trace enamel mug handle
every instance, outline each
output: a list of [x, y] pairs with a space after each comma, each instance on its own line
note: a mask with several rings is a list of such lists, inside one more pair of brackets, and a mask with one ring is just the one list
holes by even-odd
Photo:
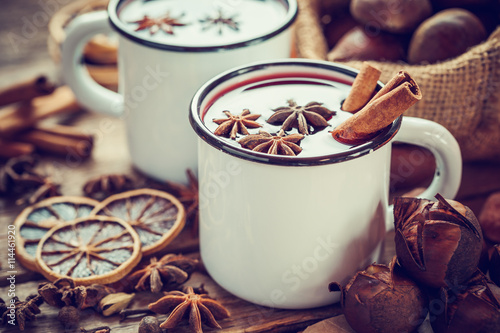
[[113, 31], [109, 22], [107, 11], [98, 11], [80, 15], [71, 22], [66, 31], [66, 37], [62, 45], [62, 68], [64, 80], [73, 91], [80, 104], [86, 108], [102, 113], [115, 116], [120, 116], [123, 112], [123, 99], [122, 95], [103, 87], [93, 80], [84, 66], [82, 60], [83, 50], [86, 43], [94, 36], [99, 33], [109, 33]]
[[[394, 138], [392, 142], [400, 142], [417, 145], [426, 148], [430, 150], [434, 156], [436, 161], [436, 170], [433, 179], [429, 187], [418, 197], [435, 201], [434, 196], [438, 193], [449, 199], [453, 199], [456, 195], [460, 186], [462, 171], [462, 160], [459, 146], [456, 140], [453, 136], [446, 128], [439, 124], [429, 120], [405, 116], [402, 121], [401, 128]], [[389, 230], [394, 228], [393, 221], [393, 206], [391, 205], [389, 209], [387, 229]]]

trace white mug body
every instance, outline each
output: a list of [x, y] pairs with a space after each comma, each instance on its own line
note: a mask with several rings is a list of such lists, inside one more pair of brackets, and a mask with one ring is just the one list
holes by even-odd
[[185, 182], [187, 168], [197, 171], [197, 136], [193, 132], [189, 123], [188, 114], [190, 102], [197, 89], [205, 82], [214, 76], [228, 69], [254, 61], [289, 57], [291, 50], [289, 29], [265, 41], [237, 48], [207, 52], [185, 52], [156, 49], [121, 36], [119, 42], [119, 75], [120, 79], [119, 90], [123, 97], [128, 145], [133, 164], [141, 171], [157, 179], [166, 179], [178, 182]]
[[[124, 117], [131, 160], [135, 167], [147, 175], [162, 180], [186, 182], [186, 169], [197, 169], [196, 135], [192, 133], [188, 120], [189, 104], [196, 90], [206, 81], [222, 71], [254, 61], [291, 57], [291, 26], [297, 15], [297, 0], [260, 2], [244, 1], [249, 6], [273, 6], [268, 14], [279, 7], [279, 15], [263, 30], [254, 34], [252, 24], [262, 27], [258, 17], [246, 11], [238, 13], [241, 3], [195, 0], [189, 2], [191, 18], [187, 19], [182, 14], [178, 14], [179, 21], [186, 20], [184, 26], [172, 26], [171, 34], [158, 28], [156, 32], [138, 28], [137, 19], [142, 17], [141, 6], [167, 6], [148, 15], [169, 15], [169, 1], [144, 1], [110, 0], [108, 11], [87, 13], [75, 18], [68, 27], [62, 50], [63, 74], [65, 81], [72, 89], [81, 105], [92, 110], [117, 116]], [[82, 65], [82, 53], [86, 42], [97, 33], [116, 33], [118, 37], [118, 93], [105, 89], [92, 80]], [[217, 26], [204, 26], [201, 19], [207, 9], [219, 8], [221, 15], [227, 7], [236, 12], [231, 18], [243, 20], [241, 26], [225, 38], [230, 27], [221, 27], [220, 38], [213, 38], [217, 33]], [[139, 5], [127, 12], [135, 19], [121, 17], [124, 7], [135, 4]], [[181, 38], [182, 29], [189, 26], [192, 30], [186, 39]], [[188, 6], [187, 1], [177, 1], [178, 6]], [[197, 6], [202, 9], [196, 13]]]
[[[339, 300], [340, 294], [327, 291], [330, 282], [345, 284], [357, 271], [378, 260], [387, 230], [393, 227], [391, 206], [388, 201], [392, 142], [397, 141], [421, 145], [431, 150], [436, 157], [437, 167], [435, 178], [422, 197], [430, 199], [438, 192], [449, 198], [455, 197], [461, 178], [461, 157], [457, 142], [444, 127], [431, 121], [407, 117], [398, 117], [389, 127], [370, 142], [334, 153], [315, 156], [280, 156], [255, 152], [214, 134], [203, 121], [212, 105], [217, 105], [222, 110], [226, 106], [223, 102], [228, 90], [240, 89], [247, 91], [256, 86], [262, 86], [261, 98], [266, 100], [264, 89], [272, 82], [278, 82], [320, 78], [350, 85], [359, 71], [338, 64], [322, 61], [299, 59], [290, 59], [250, 64], [227, 71], [213, 78], [199, 89], [192, 101], [190, 116], [191, 125], [199, 137], [198, 152], [200, 231], [200, 250], [205, 267], [216, 282], [235, 295], [256, 304], [277, 308], [296, 309], [311, 308], [331, 304]], [[302, 96], [293, 96], [305, 100], [310, 100]], [[237, 99], [234, 94], [229, 100]], [[379, 81], [378, 88], [384, 86]]]

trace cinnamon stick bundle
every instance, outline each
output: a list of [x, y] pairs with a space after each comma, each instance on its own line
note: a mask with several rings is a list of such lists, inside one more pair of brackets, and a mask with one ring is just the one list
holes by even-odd
[[64, 156], [69, 154], [83, 158], [86, 158], [90, 156], [93, 146], [93, 137], [82, 132], [74, 127], [60, 125], [56, 125], [50, 128], [37, 128], [18, 134], [15, 139], [25, 143], [31, 144], [39, 150], [46, 152]]
[[344, 111], [351, 112], [353, 113], [358, 111], [362, 108], [369, 102], [373, 95], [375, 91], [376, 86], [381, 74], [380, 70], [372, 66], [368, 62], [363, 62], [362, 66], [352, 85], [351, 89], [349, 94], [343, 103], [341, 109]]
[[388, 126], [404, 112], [422, 98], [421, 90], [407, 71], [400, 71], [397, 75], [390, 80], [363, 108], [345, 121], [332, 131], [332, 135], [337, 141], [348, 144], [358, 144], [371, 139], [379, 133], [377, 132]]
[[0, 159], [7, 159], [24, 155], [28, 155], [33, 153], [35, 149], [34, 145], [28, 143], [20, 142], [13, 142], [2, 140], [0, 140]]
[[65, 85], [56, 89], [52, 94], [45, 96], [37, 97], [31, 100], [31, 103], [26, 103], [19, 106], [10, 106], [0, 111], [0, 137], [10, 137], [15, 134], [22, 131], [33, 127], [39, 121], [50, 116], [66, 113], [66, 114], [79, 111], [80, 107], [77, 102], [75, 97], [70, 88]]
[[37, 97], [51, 94], [55, 89], [55, 85], [49, 81], [47, 77], [42, 75], [25, 81], [21, 82], [0, 90], [0, 106], [2, 106], [22, 101], [27, 101]]

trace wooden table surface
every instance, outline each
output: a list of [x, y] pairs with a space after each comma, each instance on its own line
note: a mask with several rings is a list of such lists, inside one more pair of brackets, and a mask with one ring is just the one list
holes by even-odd
[[[28, 0], [3, 0], [0, 16], [0, 88], [20, 80], [43, 74], [59, 80], [59, 68], [49, 56], [46, 45], [47, 35], [47, 22], [43, 22], [44, 12], [47, 17], [51, 12], [36, 2]], [[66, 157], [42, 156], [41, 167], [52, 174], [55, 181], [62, 184], [61, 190], [64, 195], [82, 195], [82, 185], [89, 179], [102, 174], [123, 173], [137, 176], [130, 161], [125, 143], [125, 129], [120, 119], [115, 119], [82, 110], [78, 115], [59, 120], [76, 126], [95, 135], [95, 147], [91, 158], [85, 161], [71, 160]], [[319, 321], [339, 314], [340, 310], [338, 305], [308, 310], [287, 311], [257, 306], [234, 297], [221, 288], [207, 275], [201, 272], [194, 274], [188, 284], [197, 286], [202, 282], [210, 295], [224, 304], [232, 312], [232, 317], [219, 323], [223, 326], [222, 332], [298, 332]], [[500, 163], [490, 161], [464, 164], [464, 173], [461, 187], [457, 199], [478, 213], [489, 194], [500, 190]], [[2, 265], [0, 276], [0, 297], [6, 301], [9, 290], [7, 277], [11, 275], [7, 267], [7, 226], [12, 223], [23, 207], [17, 206], [12, 198], [0, 196], [0, 261]], [[99, 315], [91, 308], [82, 312], [82, 318], [79, 326], [89, 329], [96, 326], [107, 325], [111, 327], [113, 332], [137, 332], [137, 326], [140, 319], [130, 319], [120, 322], [117, 316], [106, 318]], [[57, 320], [58, 309], [43, 304], [36, 321], [28, 324], [24, 332], [79, 332], [79, 329], [64, 329]], [[38, 284], [44, 280], [41, 275], [25, 269], [17, 262], [15, 269], [15, 294], [23, 299], [36, 291]], [[199, 256], [197, 239], [186, 230], [165, 252], [182, 252], [195, 257]], [[133, 308], [140, 308], [159, 297], [150, 293], [138, 293], [132, 305]], [[392, 233], [388, 233], [386, 238], [384, 260], [391, 257], [394, 252]], [[179, 332], [189, 332], [189, 328], [185, 325], [174, 331]], [[38, 22], [28, 36], [29, 23]], [[58, 5], [71, 2], [68, 0], [52, 1]], [[18, 329], [10, 327], [4, 332], [14, 332]], [[159, 319], [164, 320], [167, 316], [161, 315]]]

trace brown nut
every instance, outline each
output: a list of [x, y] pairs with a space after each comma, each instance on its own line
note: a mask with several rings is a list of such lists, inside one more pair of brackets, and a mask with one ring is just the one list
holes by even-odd
[[500, 244], [500, 192], [497, 192], [490, 195], [485, 202], [478, 219], [482, 229], [484, 238], [491, 242], [495, 244]]
[[396, 61], [405, 59], [406, 53], [404, 39], [403, 37], [381, 32], [375, 33], [367, 32], [362, 26], [357, 26], [349, 31], [340, 39], [332, 50], [328, 54], [327, 58], [331, 61], [368, 60], [391, 61]]
[[408, 62], [411, 64], [419, 64], [424, 62], [433, 63], [455, 57], [463, 53], [469, 48], [480, 43], [487, 38], [487, 34], [485, 28], [481, 21], [473, 14], [467, 10], [454, 8], [441, 11], [423, 22], [414, 33], [411, 39], [408, 52]]
[[359, 22], [370, 26], [374, 29], [377, 29], [393, 33], [410, 33], [425, 19], [432, 15], [432, 7], [429, 0], [401, 0], [397, 1], [389, 0], [352, 0], [350, 7], [351, 13]]

